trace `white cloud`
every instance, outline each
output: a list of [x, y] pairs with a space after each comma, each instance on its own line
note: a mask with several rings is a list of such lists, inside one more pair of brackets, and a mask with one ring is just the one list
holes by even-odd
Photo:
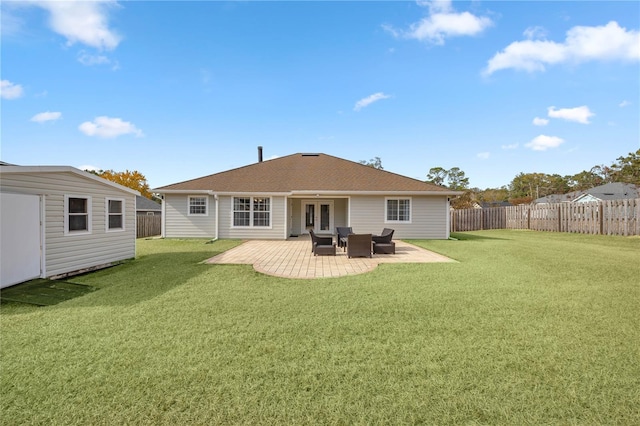
[[429, 15], [418, 22], [411, 24], [407, 30], [397, 30], [388, 24], [382, 27], [395, 37], [400, 37], [428, 42], [438, 45], [444, 44], [446, 38], [458, 36], [474, 36], [483, 32], [487, 28], [494, 24], [488, 17], [479, 17], [468, 12], [458, 13], [454, 11], [450, 1], [425, 1], [418, 4], [429, 8]]
[[548, 117], [563, 119], [568, 121], [572, 121], [584, 124], [589, 124], [589, 118], [595, 115], [594, 113], [589, 110], [588, 106], [583, 106], [572, 108], [554, 109], [556, 107], [552, 106], [548, 108]]
[[530, 27], [526, 29], [523, 33], [524, 36], [529, 40], [538, 39], [542, 39], [546, 38], [547, 32], [543, 27], [537, 26], [533, 26], [535, 27]]
[[477, 154], [477, 157], [481, 159], [488, 159], [490, 156], [490, 152], [482, 152]]
[[556, 148], [563, 143], [565, 143], [563, 139], [555, 136], [539, 135], [529, 142], [525, 144], [525, 146], [535, 151], [545, 151], [551, 148]]
[[107, 65], [111, 64], [111, 60], [107, 56], [103, 55], [96, 55], [88, 53], [86, 51], [82, 51], [78, 53], [77, 61], [86, 66], [101, 65]]
[[7, 80], [0, 80], [0, 97], [4, 99], [15, 99], [20, 98], [23, 94], [23, 89], [20, 84], [16, 84]]
[[517, 149], [519, 145], [518, 143], [513, 143], [515, 144], [502, 145], [501, 148], [507, 150]]
[[533, 124], [537, 126], [546, 126], [549, 122], [549, 120], [544, 118], [535, 117], [533, 120]]
[[103, 138], [114, 138], [123, 135], [132, 134], [138, 137], [144, 136], [143, 132], [134, 125], [132, 123], [123, 121], [119, 118], [112, 118], [105, 116], [101, 116], [96, 118], [91, 122], [88, 121], [83, 123], [78, 127], [80, 131], [89, 136], [95, 136]]
[[[499, 70], [511, 68], [530, 72], [546, 70], [546, 66], [564, 63], [580, 63], [590, 61], [640, 61], [640, 31], [628, 30], [619, 26], [617, 22], [612, 21], [605, 25], [593, 27], [579, 26], [574, 27], [567, 31], [565, 41], [560, 43], [546, 40], [528, 40], [513, 42], [503, 50], [495, 54], [489, 61], [483, 73], [489, 75]], [[525, 36], [531, 36], [531, 33], [525, 32]]]
[[618, 106], [622, 108], [626, 107], [632, 104], [631, 103], [631, 102], [626, 100], [622, 100], [624, 101], [620, 102]]
[[111, 50], [116, 48], [122, 39], [113, 29], [109, 28], [109, 9], [117, 5], [116, 1], [112, 0], [84, 1], [80, 0], [70, 1], [61, 1], [39, 0], [30, 3], [49, 11], [49, 25], [53, 31], [65, 37], [68, 45], [79, 43], [99, 49]]
[[41, 123], [49, 121], [55, 121], [61, 118], [63, 113], [59, 112], [51, 112], [47, 111], [47, 112], [38, 113], [31, 118], [30, 121]]
[[371, 95], [356, 102], [355, 106], [354, 107], [354, 111], [358, 111], [365, 107], [369, 106], [371, 104], [380, 100], [387, 99], [391, 97], [390, 95], [387, 95], [382, 92], [378, 92], [376, 93]]

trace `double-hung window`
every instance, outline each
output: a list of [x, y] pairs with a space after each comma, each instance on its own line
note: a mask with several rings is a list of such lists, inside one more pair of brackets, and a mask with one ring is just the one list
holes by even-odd
[[188, 215], [197, 215], [206, 216], [208, 208], [208, 197], [204, 196], [189, 196], [188, 207], [189, 211]]
[[124, 230], [124, 199], [113, 199], [107, 198], [106, 201], [107, 218], [106, 222], [107, 226], [107, 231], [120, 231]]
[[386, 198], [386, 205], [385, 222], [411, 222], [411, 199], [407, 198]]
[[64, 202], [64, 234], [72, 234], [91, 233], [91, 196], [79, 196], [65, 195]]
[[270, 218], [271, 216], [271, 208], [270, 210], [271, 200], [269, 197], [233, 197], [233, 227], [267, 227], [271, 226]]

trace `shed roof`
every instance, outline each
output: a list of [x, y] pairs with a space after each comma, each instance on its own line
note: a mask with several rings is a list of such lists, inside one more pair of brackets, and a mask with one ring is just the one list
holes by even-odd
[[141, 194], [137, 191], [114, 182], [107, 180], [91, 173], [86, 172], [70, 166], [27, 166], [9, 165], [8, 163], [0, 164], [0, 174], [48, 173], [71, 173], [82, 177], [117, 189], [135, 195]]
[[297, 153], [202, 177], [161, 187], [153, 190], [162, 193], [193, 191], [210, 191], [218, 193], [286, 193], [291, 194], [320, 192], [325, 193], [386, 192], [435, 194], [440, 195], [457, 195], [461, 192], [451, 190], [445, 187], [431, 184], [415, 179], [322, 153], [313, 154]]

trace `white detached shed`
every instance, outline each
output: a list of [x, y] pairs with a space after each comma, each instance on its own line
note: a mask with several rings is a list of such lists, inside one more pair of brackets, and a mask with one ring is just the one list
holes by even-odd
[[0, 168], [0, 288], [37, 278], [53, 277], [95, 268], [135, 257], [136, 237], [136, 191], [75, 168], [66, 166], [16, 166], [2, 164]]

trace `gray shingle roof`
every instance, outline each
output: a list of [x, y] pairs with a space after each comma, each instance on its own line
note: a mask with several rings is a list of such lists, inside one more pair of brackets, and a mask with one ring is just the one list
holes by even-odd
[[187, 181], [156, 188], [157, 192], [170, 191], [207, 190], [216, 192], [273, 193], [288, 193], [297, 191], [356, 192], [390, 192], [399, 191], [450, 194], [455, 195], [459, 193], [447, 188], [343, 159], [325, 154], [308, 154], [299, 153], [273, 159]]
[[161, 205], [158, 203], [145, 197], [137, 196], [136, 199], [136, 211], [161, 211]]
[[630, 184], [615, 182], [617, 183], [610, 183], [591, 188], [583, 191], [576, 191], [565, 194], [554, 194], [534, 200], [534, 203], [547, 203], [570, 202], [574, 201], [586, 195], [590, 195], [601, 200], [633, 199], [640, 198], [640, 190], [637, 186]]

